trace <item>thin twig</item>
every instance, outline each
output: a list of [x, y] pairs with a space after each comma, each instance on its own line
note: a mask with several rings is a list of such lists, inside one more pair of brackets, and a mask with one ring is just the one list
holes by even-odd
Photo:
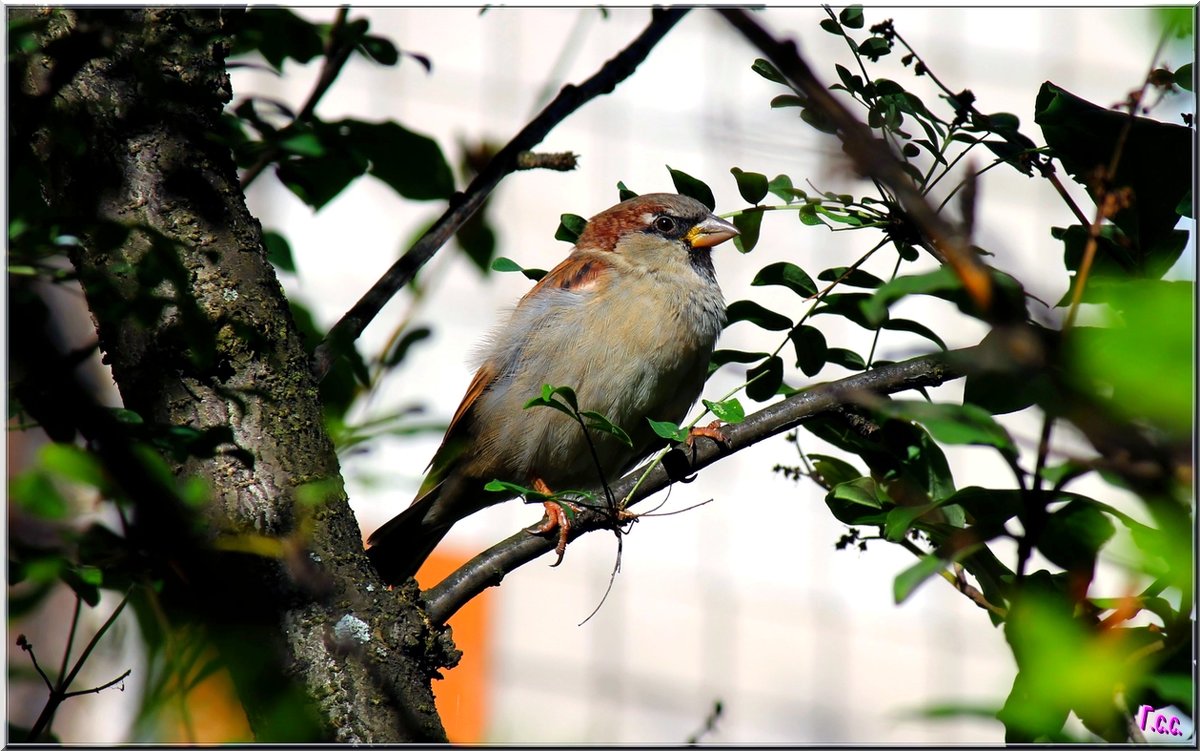
[[75, 595], [75, 600], [71, 624], [58, 675], [59, 684], [57, 687], [60, 691], [66, 687], [63, 684], [67, 671], [70, 654], [72, 650], [81, 611], [82, 600], [76, 592]]
[[846, 150], [860, 172], [885, 184], [930, 242], [930, 251], [952, 268], [985, 317], [994, 319], [993, 302], [994, 287], [990, 270], [971, 249], [958, 230], [934, 210], [884, 142], [875, 137], [869, 128], [857, 119], [816, 77], [792, 41], [779, 41], [747, 12], [734, 8], [718, 8], [717, 12], [733, 26], [779, 70], [793, 88], [806, 96], [811, 106], [820, 110], [836, 128]]
[[[805, 419], [832, 409], [862, 393], [871, 392], [886, 394], [908, 389], [935, 386], [964, 375], [963, 365], [977, 356], [977, 348], [971, 348], [922, 357], [856, 374], [835, 382], [818, 385], [770, 405], [746, 418], [743, 422], [722, 428], [730, 443], [722, 446], [710, 441], [697, 443], [691, 451], [675, 450], [671, 452], [671, 461], [657, 465], [653, 471], [645, 474], [640, 469], [623, 477], [612, 489], [616, 497], [628, 498], [629, 506], [671, 485], [679, 479], [767, 438], [790, 430]], [[487, 587], [498, 585], [506, 574], [554, 549], [555, 541], [522, 530], [472, 559], [423, 594], [432, 623], [443, 623], [464, 604]], [[583, 508], [572, 523], [571, 539], [598, 529], [611, 529], [611, 516], [604, 510]]]
[[474, 179], [465, 192], [454, 194], [445, 212], [417, 241], [362, 297], [334, 326], [313, 354], [312, 369], [318, 381], [323, 380], [335, 359], [337, 350], [358, 338], [385, 305], [481, 206], [501, 180], [516, 169], [519, 153], [533, 149], [559, 123], [589, 101], [612, 90], [632, 74], [653, 48], [687, 12], [687, 8], [654, 8], [649, 25], [630, 45], [604, 64], [596, 74], [578, 86], [567, 85], [543, 111], [515, 135]]
[[[348, 13], [348, 7], [340, 8], [330, 29], [324, 53], [324, 60], [321, 71], [315, 84], [300, 112], [286, 130], [296, 123], [305, 123], [311, 121], [315, 113], [316, 106], [340, 73], [354, 48], [355, 44], [346, 44], [341, 35]], [[282, 150], [279, 144], [280, 139], [276, 139], [264, 150], [256, 162], [243, 173], [239, 184], [243, 191], [273, 162], [278, 158]]]
[[132, 670], [128, 668], [125, 672], [116, 678], [101, 685], [93, 688], [65, 693], [61, 696], [65, 699], [91, 693], [98, 693], [121, 682], [131, 674]]

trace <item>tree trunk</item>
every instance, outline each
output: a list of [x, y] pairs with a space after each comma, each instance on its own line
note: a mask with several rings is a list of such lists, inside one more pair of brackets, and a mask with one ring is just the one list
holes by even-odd
[[[150, 424], [189, 427], [210, 449], [177, 459], [176, 475], [202, 477], [212, 491], [203, 515], [206, 537], [228, 552], [190, 559], [177, 587], [162, 596], [206, 623], [229, 665], [259, 740], [330, 740], [361, 743], [446, 739], [429, 688], [434, 670], [457, 659], [447, 634], [431, 631], [415, 602], [415, 589], [386, 591], [363, 555], [360, 532], [347, 500], [306, 354], [264, 249], [259, 224], [247, 211], [229, 148], [219, 141], [221, 109], [230, 99], [221, 16], [242, 11], [171, 9], [79, 11], [52, 10], [47, 54], [24, 86], [31, 102], [42, 102], [43, 119], [31, 125], [33, 149], [46, 168], [46, 194], [53, 209], [72, 218], [80, 243], [73, 255], [99, 335], [100, 344], [127, 407]], [[281, 712], [282, 675], [318, 710], [316, 726]], [[137, 509], [142, 533], [169, 550], [171, 537], [185, 532], [153, 521], [153, 510]]]

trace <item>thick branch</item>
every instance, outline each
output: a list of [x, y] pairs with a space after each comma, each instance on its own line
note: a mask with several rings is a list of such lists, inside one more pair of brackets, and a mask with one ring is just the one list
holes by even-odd
[[[815, 386], [748, 416], [742, 423], [723, 427], [722, 432], [729, 438], [729, 446], [721, 446], [709, 440], [698, 440], [690, 452], [678, 447], [646, 478], [630, 501], [630, 506], [691, 474], [753, 444], [796, 427], [802, 420], [871, 394], [888, 394], [905, 390], [935, 386], [965, 375], [964, 364], [974, 359], [976, 347], [943, 354], [931, 355], [874, 369], [831, 383]], [[556, 541], [550, 538], [532, 535], [522, 530], [477, 556], [424, 594], [430, 619], [436, 623], [443, 623], [468, 601], [487, 587], [498, 585], [506, 574], [552, 550]], [[585, 508], [572, 525], [572, 538], [599, 529], [611, 529], [611, 520], [606, 512]], [[627, 475], [612, 488], [615, 497], [624, 498], [632, 491], [643, 470], [638, 469]]]
[[363, 296], [335, 325], [313, 354], [312, 368], [318, 382], [326, 376], [340, 348], [355, 340], [386, 304], [480, 207], [503, 178], [520, 168], [520, 155], [538, 145], [555, 126], [590, 100], [613, 91], [616, 86], [631, 75], [654, 47], [687, 12], [687, 8], [655, 8], [649, 25], [631, 44], [602, 66], [598, 72], [578, 86], [569, 85], [509, 142], [476, 177], [465, 191], [454, 196], [444, 214]]
[[[45, 168], [46, 193], [63, 222], [61, 231], [82, 239], [72, 256], [124, 404], [154, 427], [189, 428], [218, 444], [173, 461], [177, 477], [200, 477], [212, 491], [201, 523], [179, 499], [172, 480], [148, 471], [131, 447], [135, 437], [95, 406], [59, 415], [49, 399], [44, 411], [82, 431], [135, 508], [125, 542], [162, 586], [154, 595], [172, 620], [203, 622], [231, 671], [258, 740], [285, 741], [324, 739], [358, 743], [445, 739], [429, 687], [430, 670], [451, 660], [440, 633], [429, 629], [410, 595], [387, 593], [362, 553], [361, 534], [348, 504], [307, 356], [264, 248], [259, 224], [248, 212], [230, 152], [211, 139], [229, 94], [218, 10], [103, 9], [53, 10], [48, 55], [23, 84], [18, 110], [48, 114], [23, 126], [14, 141], [30, 144]], [[64, 357], [40, 356], [35, 335], [21, 347], [31, 390], [49, 381], [44, 370], [63, 370]], [[219, 543], [266, 537], [278, 543], [279, 555], [230, 553]], [[279, 712], [283, 696], [299, 698], [291, 714]], [[85, 62], [67, 69], [62, 61], [86, 54]]]

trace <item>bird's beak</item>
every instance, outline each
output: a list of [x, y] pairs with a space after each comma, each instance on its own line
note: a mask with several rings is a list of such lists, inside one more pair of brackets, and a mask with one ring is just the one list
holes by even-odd
[[686, 240], [692, 248], [706, 248], [714, 246], [740, 234], [733, 224], [716, 216], [710, 215], [692, 227], [685, 237]]

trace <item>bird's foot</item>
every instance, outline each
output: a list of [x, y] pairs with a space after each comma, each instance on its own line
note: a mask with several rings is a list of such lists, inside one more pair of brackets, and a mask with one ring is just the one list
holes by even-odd
[[703, 427], [694, 427], [690, 429], [685, 444], [689, 449], [693, 447], [694, 442], [697, 437], [706, 437], [727, 447], [730, 446], [730, 439], [721, 431], [720, 420], [715, 420], [708, 425]]
[[[577, 505], [566, 501], [554, 500], [544, 502], [546, 517], [544, 521], [536, 527], [526, 530], [533, 534], [545, 534], [558, 530], [558, 539], [555, 549], [557, 560], [551, 567], [556, 567], [562, 562], [571, 528], [571, 518], [582, 510]], [[532, 484], [534, 489], [541, 493], [552, 495], [553, 491], [539, 478], [535, 478]]]
[[547, 501], [543, 503], [546, 513], [546, 519], [538, 526], [527, 530], [533, 534], [545, 534], [558, 530], [558, 539], [555, 549], [558, 558], [552, 567], [558, 566], [562, 562], [571, 528], [571, 518], [574, 513], [578, 513], [582, 510], [575, 504], [564, 501]]

